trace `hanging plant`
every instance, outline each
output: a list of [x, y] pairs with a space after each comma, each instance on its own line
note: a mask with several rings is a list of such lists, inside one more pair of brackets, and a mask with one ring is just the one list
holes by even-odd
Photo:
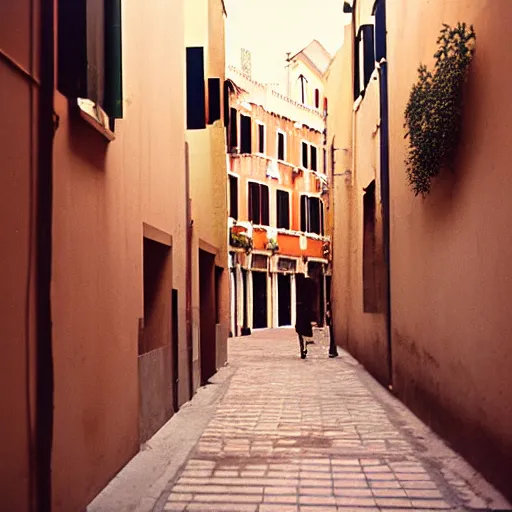
[[451, 168], [459, 137], [462, 111], [463, 88], [475, 50], [476, 35], [473, 26], [467, 27], [466, 23], [458, 23], [454, 29], [445, 23], [437, 41], [439, 48], [434, 57], [436, 61], [433, 71], [429, 71], [425, 65], [420, 65], [418, 72], [418, 82], [413, 86], [405, 113], [405, 125], [407, 132], [405, 137], [409, 139], [409, 153], [406, 164], [408, 182], [415, 195], [425, 196], [430, 192], [432, 179], [437, 176], [442, 168]]

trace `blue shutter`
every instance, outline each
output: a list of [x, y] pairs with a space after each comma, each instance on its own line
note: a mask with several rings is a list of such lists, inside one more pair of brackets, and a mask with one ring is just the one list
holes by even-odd
[[187, 106], [187, 129], [202, 129], [206, 128], [205, 101], [204, 56], [204, 51], [202, 47], [190, 47], [186, 49], [186, 84]]
[[376, 5], [375, 14], [375, 50], [377, 63], [381, 61], [381, 59], [386, 58], [387, 54], [386, 29], [386, 7], [385, 0], [379, 0]]
[[368, 84], [370, 80], [372, 74], [375, 68], [375, 58], [374, 35], [374, 25], [363, 25], [362, 27], [364, 42], [364, 83], [365, 89]]

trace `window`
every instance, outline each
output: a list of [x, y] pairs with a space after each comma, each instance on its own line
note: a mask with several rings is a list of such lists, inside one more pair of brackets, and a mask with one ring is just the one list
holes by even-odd
[[232, 150], [238, 145], [238, 111], [234, 108], [230, 108], [229, 131], [229, 149]]
[[231, 175], [229, 175], [229, 215], [231, 218], [238, 219], [238, 177]]
[[220, 85], [220, 78], [208, 78], [208, 123], [212, 124], [221, 118], [221, 108]]
[[88, 99], [100, 106], [111, 120], [123, 117], [121, 15], [121, 0], [59, 0], [58, 5], [58, 89], [69, 99]]
[[243, 114], [241, 116], [241, 144], [240, 151], [241, 153], [250, 154], [252, 151], [252, 128], [251, 117]]
[[297, 261], [289, 258], [279, 258], [278, 263], [278, 269], [279, 271], [290, 272], [295, 272], [297, 267]]
[[302, 167], [304, 168], [308, 168], [308, 145], [307, 143], [303, 141], [302, 144]]
[[290, 229], [290, 196], [289, 192], [281, 190], [276, 190], [277, 220], [277, 228]]
[[327, 174], [327, 152], [325, 148], [323, 150], [323, 170], [324, 174]]
[[201, 47], [190, 47], [186, 49], [186, 90], [187, 122], [187, 129], [193, 130], [206, 128], [205, 101], [204, 59], [204, 49]]
[[310, 169], [314, 171], [317, 171], [317, 162], [318, 158], [317, 153], [317, 148], [311, 144], [310, 149]]
[[370, 80], [375, 67], [374, 27], [371, 23], [367, 25], [362, 25], [359, 29], [358, 35], [356, 39], [355, 52], [354, 97], [356, 100], [359, 95], [364, 94], [364, 91]]
[[285, 135], [283, 132], [279, 131], [277, 133], [277, 156], [278, 160], [284, 161], [286, 160], [285, 141]]
[[301, 198], [301, 231], [323, 235], [324, 233], [324, 210], [323, 203], [320, 198], [303, 195]]
[[258, 128], [258, 153], [263, 154], [265, 154], [265, 125], [259, 122], [257, 122]]
[[386, 30], [386, 5], [384, 0], [377, 0], [375, 8], [375, 57], [377, 62], [379, 62], [384, 58], [386, 58], [387, 53]]
[[251, 182], [249, 182], [248, 212], [249, 220], [255, 224], [269, 226], [269, 189], [267, 185]]
[[315, 108], [320, 108], [320, 93], [319, 89], [315, 89]]
[[307, 89], [308, 85], [308, 81], [305, 76], [301, 74], [298, 79], [299, 83], [300, 93], [300, 100], [302, 104], [306, 105], [307, 103], [308, 93]]
[[377, 298], [376, 273], [375, 257], [376, 253], [376, 243], [375, 196], [375, 181], [372, 181], [370, 185], [366, 188], [363, 198], [363, 294], [364, 312], [377, 312], [378, 301]]

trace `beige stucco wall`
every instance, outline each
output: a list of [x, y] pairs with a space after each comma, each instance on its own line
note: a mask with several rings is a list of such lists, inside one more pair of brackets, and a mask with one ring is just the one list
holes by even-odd
[[[388, 51], [390, 71], [391, 193], [391, 253], [393, 340], [395, 387], [400, 396], [427, 420], [436, 426], [510, 494], [512, 487], [512, 404], [509, 393], [512, 387], [510, 342], [512, 335], [509, 306], [512, 289], [510, 262], [512, 258], [510, 182], [510, 119], [512, 112], [509, 83], [512, 55], [509, 50], [512, 4], [507, 0], [434, 0], [427, 2], [392, 0], [388, 8]], [[432, 192], [426, 199], [416, 198], [407, 188], [404, 163], [407, 142], [404, 138], [403, 115], [419, 62], [431, 65], [441, 23], [456, 24], [459, 20], [474, 25], [477, 36], [477, 50], [466, 91], [466, 104], [460, 148], [454, 173], [444, 172], [433, 184]]]
[[81, 510], [138, 450], [138, 319], [143, 316], [143, 287], [142, 262], [143, 222], [172, 235], [173, 285], [179, 292], [180, 403], [188, 399], [185, 321], [185, 243], [184, 76], [183, 13], [181, 0], [157, 0], [150, 2], [123, 2], [123, 45], [124, 119], [116, 123], [116, 140], [110, 143], [81, 119], [69, 116], [68, 103], [58, 91], [54, 97], [61, 124], [55, 138], [54, 169], [54, 223], [52, 308], [54, 335], [55, 379], [55, 421], [53, 465], [54, 509], [60, 511]]
[[[36, 352], [35, 313], [34, 305], [36, 272], [33, 257], [30, 267], [30, 250], [35, 248], [35, 210], [30, 207], [35, 205], [35, 179], [37, 175], [37, 129], [38, 87], [26, 76], [2, 58], [0, 62], [0, 106], [2, 113], [0, 145], [0, 219], [0, 245], [2, 249], [0, 276], [3, 291], [0, 295], [2, 354], [0, 358], [0, 407], [2, 411], [0, 457], [0, 502], [2, 510], [28, 511], [30, 499], [30, 469], [29, 454], [35, 440], [33, 428], [35, 416], [34, 357]], [[20, 0], [19, 2], [0, 2], [0, 51], [35, 79], [39, 78], [36, 59], [31, 60], [31, 55], [37, 56], [37, 24], [30, 26], [31, 12], [35, 12], [34, 22], [38, 19], [39, 0]]]
[[[190, 190], [193, 226], [192, 251], [192, 322], [194, 373], [194, 389], [200, 385], [199, 361], [200, 353], [200, 338], [199, 249], [207, 247], [215, 252], [215, 265], [224, 269], [220, 284], [219, 298], [221, 323], [220, 328], [220, 336], [217, 342], [217, 366], [219, 367], [227, 361], [227, 337], [229, 329], [229, 277], [227, 269], [227, 187], [225, 131], [223, 119], [223, 105], [221, 101], [221, 119], [201, 130], [187, 130], [186, 137], [189, 152]], [[204, 47], [206, 92], [208, 78], [219, 78], [221, 86], [221, 98], [225, 79], [225, 40], [224, 13], [221, 0], [191, 0], [186, 2], [185, 17], [185, 47]]]

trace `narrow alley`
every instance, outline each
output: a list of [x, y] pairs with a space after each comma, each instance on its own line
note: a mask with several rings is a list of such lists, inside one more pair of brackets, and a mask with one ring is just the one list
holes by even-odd
[[[213, 415], [186, 461], [171, 479], [152, 510], [156, 512], [166, 511], [307, 512], [401, 510], [467, 510], [510, 509], [509, 505], [481, 477], [381, 386], [349, 355], [341, 350], [338, 359], [328, 359], [328, 341], [317, 335], [317, 343], [308, 345], [308, 355], [305, 361], [300, 360], [295, 334], [291, 329], [257, 331], [252, 336], [231, 339], [229, 349], [230, 363], [218, 373], [229, 372], [229, 377], [215, 404]], [[123, 473], [131, 473], [132, 482], [139, 478], [130, 463], [120, 476], [121, 484], [89, 510], [95, 512], [126, 509], [112, 499], [123, 493]], [[203, 413], [204, 403], [195, 406], [193, 400], [191, 407], [183, 409], [170, 424], [185, 411], [190, 425]], [[213, 383], [199, 391], [197, 398], [217, 384]], [[149, 510], [143, 507], [129, 510]]]

